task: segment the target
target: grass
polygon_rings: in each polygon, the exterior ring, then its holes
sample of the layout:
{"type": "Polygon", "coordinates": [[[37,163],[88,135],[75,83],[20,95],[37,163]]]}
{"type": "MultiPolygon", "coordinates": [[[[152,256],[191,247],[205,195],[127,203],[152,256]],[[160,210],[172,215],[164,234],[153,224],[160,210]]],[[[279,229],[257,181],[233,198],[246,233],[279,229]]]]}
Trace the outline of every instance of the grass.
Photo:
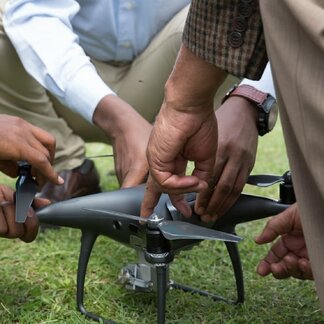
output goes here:
{"type": "MultiPolygon", "coordinates": [[[[79,248],[80,234],[78,230],[63,228],[58,231],[49,231],[40,234],[33,243],[25,244],[17,240],[0,240],[0,323],[90,323],[75,308],[76,276],[79,248]]],[[[234,306],[214,302],[208,298],[188,294],[175,290],[169,291],[167,298],[167,323],[324,323],[324,319],[316,295],[313,282],[290,279],[281,281],[276,280],[271,277],[261,278],[255,273],[255,267],[267,250],[268,246],[256,246],[252,239],[263,228],[266,219],[238,226],[237,231],[239,235],[245,238],[239,245],[245,278],[246,299],[244,305],[234,306]]],[[[120,323],[155,323],[155,295],[125,291],[117,282],[117,275],[123,266],[136,260],[134,251],[105,237],[99,237],[94,248],[87,274],[85,304],[89,310],[120,323]]],[[[204,242],[191,250],[181,253],[171,265],[170,277],[177,281],[225,295],[234,296],[234,284],[228,256],[223,245],[219,243],[204,242]]],[[[272,133],[260,139],[257,161],[253,173],[282,174],[289,168],[284,148],[280,125],[277,125],[272,133]]],[[[101,175],[102,186],[106,191],[118,188],[113,172],[112,160],[107,159],[96,159],[95,162],[101,175]]],[[[246,186],[245,192],[263,195],[274,198],[278,197],[278,186],[262,189],[246,186]]],[[[88,144],[88,155],[108,153],[110,148],[101,144],[88,144]]],[[[13,184],[13,181],[1,176],[1,182],[13,184]]]]}

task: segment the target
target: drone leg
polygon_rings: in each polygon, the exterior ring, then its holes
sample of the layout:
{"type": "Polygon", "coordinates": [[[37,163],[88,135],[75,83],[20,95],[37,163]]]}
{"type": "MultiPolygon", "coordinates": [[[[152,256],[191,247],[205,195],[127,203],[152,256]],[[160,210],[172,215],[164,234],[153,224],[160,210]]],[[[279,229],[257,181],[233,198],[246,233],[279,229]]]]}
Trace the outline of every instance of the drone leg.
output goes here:
{"type": "Polygon", "coordinates": [[[166,265],[159,265],[156,267],[157,281],[157,323],[160,324],[164,324],[165,322],[166,299],[167,287],[167,269],[166,265]]]}
{"type": "Polygon", "coordinates": [[[101,321],[104,323],[114,323],[106,320],[99,316],[89,312],[85,309],[84,304],[84,285],[86,272],[89,259],[93,246],[97,238],[98,234],[94,232],[82,231],[81,242],[81,247],[78,266],[77,283],[77,307],[80,312],[87,317],[97,321],[101,321]]]}
{"type": "Polygon", "coordinates": [[[170,287],[183,290],[185,292],[195,293],[202,296],[211,297],[215,301],[222,301],[227,303],[236,305],[236,304],[244,302],[244,288],[243,273],[237,243],[231,242],[225,242],[231,261],[235,277],[237,293],[237,300],[230,300],[218,295],[213,294],[209,292],[198,289],[181,284],[173,282],[170,285],[170,287]]]}
{"type": "Polygon", "coordinates": [[[225,242],[232,264],[234,272],[236,282],[237,294],[237,299],[234,303],[234,304],[243,303],[244,301],[244,284],[242,267],[239,253],[237,244],[232,242],[225,242]]]}

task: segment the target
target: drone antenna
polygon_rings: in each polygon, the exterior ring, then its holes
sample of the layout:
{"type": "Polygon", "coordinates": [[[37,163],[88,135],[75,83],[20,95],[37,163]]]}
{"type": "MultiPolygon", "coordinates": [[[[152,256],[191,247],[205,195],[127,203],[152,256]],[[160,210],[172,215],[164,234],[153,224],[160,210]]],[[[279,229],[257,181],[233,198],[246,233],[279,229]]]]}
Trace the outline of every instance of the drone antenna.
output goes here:
{"type": "Polygon", "coordinates": [[[101,155],[89,156],[86,158],[93,159],[107,157],[114,157],[114,154],[105,154],[101,155]]]}

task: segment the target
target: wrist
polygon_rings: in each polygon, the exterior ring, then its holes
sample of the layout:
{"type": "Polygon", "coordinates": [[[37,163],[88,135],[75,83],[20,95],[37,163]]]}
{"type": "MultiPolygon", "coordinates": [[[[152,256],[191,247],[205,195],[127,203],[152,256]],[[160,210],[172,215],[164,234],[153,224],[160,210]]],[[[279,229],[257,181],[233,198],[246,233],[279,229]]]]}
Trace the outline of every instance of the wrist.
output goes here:
{"type": "Polygon", "coordinates": [[[278,107],[275,98],[268,93],[263,92],[249,85],[241,85],[237,86],[235,85],[225,96],[222,101],[222,104],[230,98],[243,98],[247,101],[251,103],[255,110],[257,114],[256,123],[259,135],[262,136],[271,131],[275,125],[277,119],[278,111],[278,107]]]}
{"type": "Polygon", "coordinates": [[[228,98],[216,111],[216,115],[227,112],[225,113],[228,115],[234,115],[238,116],[241,121],[247,122],[247,126],[250,127],[255,127],[256,131],[257,129],[257,124],[258,116],[256,108],[255,110],[255,105],[245,98],[243,97],[234,96],[228,98]]]}
{"type": "Polygon", "coordinates": [[[224,71],[194,55],[190,50],[182,46],[179,52],[176,64],[165,86],[165,100],[170,107],[174,107],[175,109],[193,112],[194,111],[204,109],[204,107],[209,107],[219,86],[221,85],[227,75],[224,71]]]}
{"type": "Polygon", "coordinates": [[[118,97],[113,95],[107,95],[101,99],[96,108],[93,115],[93,120],[94,124],[104,131],[105,134],[110,138],[115,138],[122,132],[127,128],[127,120],[131,119],[131,114],[136,112],[128,104],[118,97]]]}

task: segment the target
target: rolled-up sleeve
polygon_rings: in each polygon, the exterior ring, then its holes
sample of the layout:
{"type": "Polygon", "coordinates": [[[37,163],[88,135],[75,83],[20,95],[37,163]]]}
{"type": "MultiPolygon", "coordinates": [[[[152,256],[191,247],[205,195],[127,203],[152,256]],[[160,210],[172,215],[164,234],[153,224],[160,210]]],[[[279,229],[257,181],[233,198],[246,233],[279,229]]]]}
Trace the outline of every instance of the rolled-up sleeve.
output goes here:
{"type": "Polygon", "coordinates": [[[262,24],[258,1],[254,0],[193,0],[191,4],[184,31],[183,38],[183,44],[196,55],[206,61],[240,78],[259,79],[268,61],[266,51],[262,24]]]}

